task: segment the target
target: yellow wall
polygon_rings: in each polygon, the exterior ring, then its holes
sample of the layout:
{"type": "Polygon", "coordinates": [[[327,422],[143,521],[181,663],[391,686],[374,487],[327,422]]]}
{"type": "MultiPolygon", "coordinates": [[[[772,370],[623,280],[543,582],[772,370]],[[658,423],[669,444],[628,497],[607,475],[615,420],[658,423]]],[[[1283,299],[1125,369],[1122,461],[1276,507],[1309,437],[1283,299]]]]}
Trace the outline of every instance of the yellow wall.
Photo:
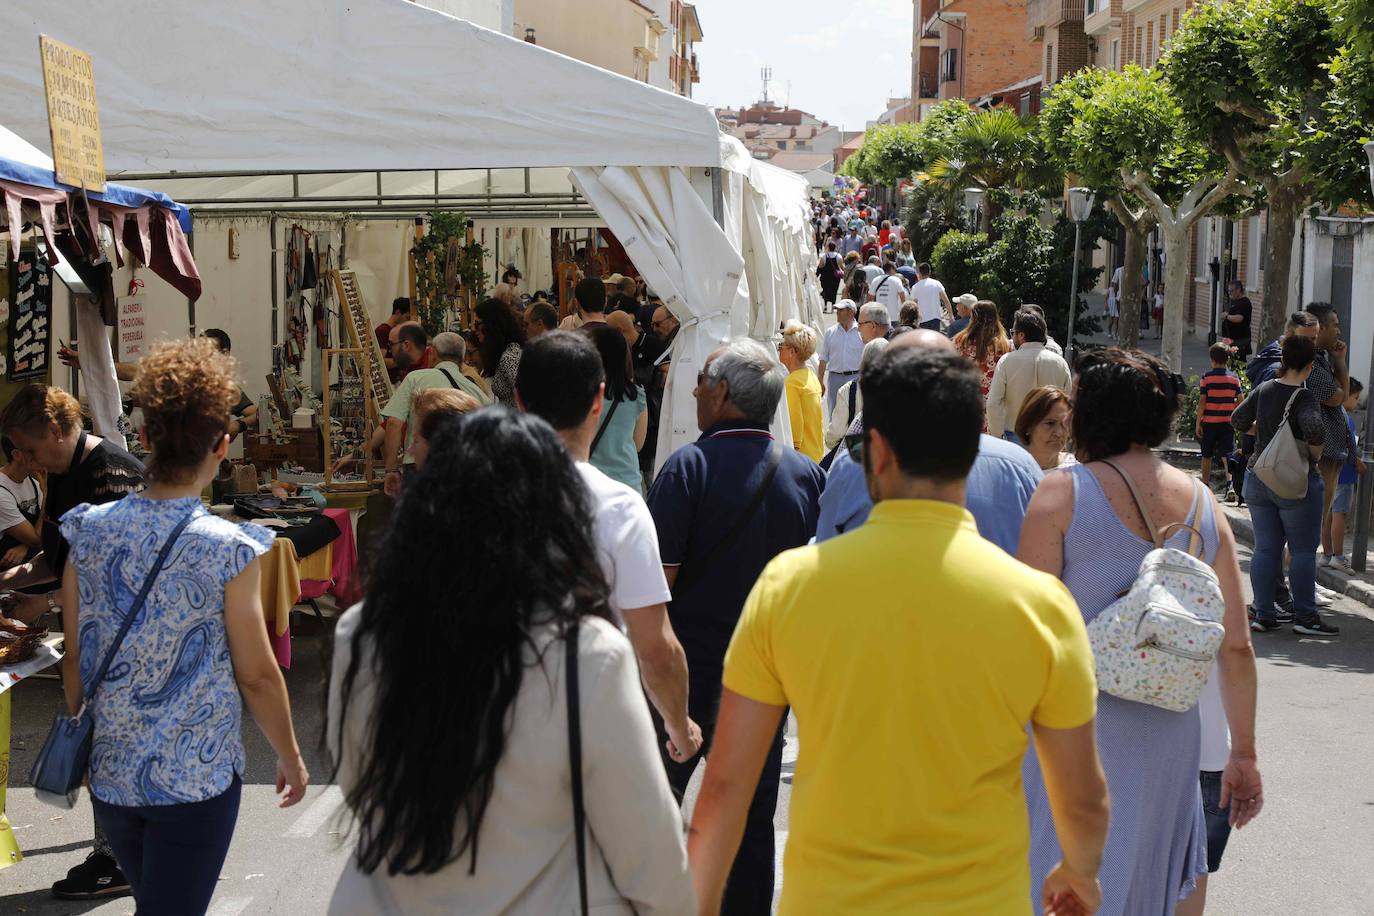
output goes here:
{"type": "MultiPolygon", "coordinates": [[[[630,0],[580,0],[576,4],[564,0],[515,0],[515,36],[523,37],[528,26],[536,29],[536,41],[541,46],[625,76],[634,77],[634,48],[645,46],[649,11],[630,0]]],[[[661,47],[659,53],[666,53],[669,49],[661,47]]]]}

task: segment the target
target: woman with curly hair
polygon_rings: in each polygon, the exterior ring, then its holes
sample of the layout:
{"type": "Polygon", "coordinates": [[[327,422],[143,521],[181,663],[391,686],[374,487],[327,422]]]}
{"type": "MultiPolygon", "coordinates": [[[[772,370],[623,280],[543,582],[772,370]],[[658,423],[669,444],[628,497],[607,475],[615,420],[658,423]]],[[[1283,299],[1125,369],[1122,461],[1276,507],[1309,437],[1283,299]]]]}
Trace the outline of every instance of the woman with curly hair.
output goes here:
{"type": "Polygon", "coordinates": [[[240,395],[231,359],[206,338],[158,344],[139,367],[133,390],[145,416],[149,488],[110,504],[77,506],[61,518],[62,534],[72,547],[63,582],[64,686],[71,715],[85,702],[95,721],[88,777],[94,812],[133,891],[139,914],[204,912],[212,896],[235,825],[246,760],[239,733],[242,704],[246,703],[277,755],[276,780],[284,808],[302,799],[309,777],[294,734],[286,688],[263,626],[257,558],[268,550],[274,535],[264,527],[230,523],[206,512],[199,495],[216,475],[228,449],[230,411],[240,395]],[[113,650],[109,676],[99,680],[104,658],[113,650]],[[121,626],[132,613],[134,621],[120,641],[121,626]]]}
{"type": "Polygon", "coordinates": [[[501,403],[509,407],[515,407],[515,381],[522,349],[526,339],[524,323],[516,317],[510,306],[498,299],[490,298],[476,306],[476,322],[474,327],[479,343],[482,376],[490,381],[491,394],[501,403]]]}
{"type": "Polygon", "coordinates": [[[578,913],[579,886],[570,739],[569,665],[576,664],[587,893],[599,913],[680,914],[695,913],[680,816],[661,763],[632,648],[610,618],[609,587],[598,562],[588,493],[562,439],[544,420],[495,405],[442,424],[429,443],[428,458],[396,506],[366,599],[342,615],[336,627],[327,734],[356,832],[356,845],[330,902],[330,914],[578,913]],[[485,536],[474,540],[465,533],[480,523],[485,536]]]}
{"type": "MultiPolygon", "coordinates": [[[[1223,825],[1242,827],[1261,812],[1263,795],[1255,742],[1256,670],[1234,537],[1212,494],[1187,474],[1158,459],[1151,450],[1167,439],[1185,393],[1184,382],[1156,358],[1138,351],[1108,348],[1080,358],[1071,427],[1079,464],[1045,476],[1029,505],[1021,533],[1019,560],[1063,580],[1089,625],[1133,584],[1145,555],[1156,548],[1156,535],[1138,507],[1133,488],[1156,525],[1186,522],[1200,534],[1201,558],[1216,574],[1224,601],[1224,636],[1204,700],[1183,713],[1099,692],[1096,725],[1098,752],[1109,786],[1111,822],[1099,875],[1081,875],[1086,886],[1096,876],[1101,882],[1101,913],[1116,916],[1168,916],[1208,873],[1209,836],[1223,825]],[[1221,823],[1208,823],[1219,808],[1221,823]]],[[[1024,766],[1030,819],[1032,887],[1037,887],[1062,855],[1043,777],[1033,751],[1024,766]]],[[[1163,544],[1187,551],[1193,533],[1178,528],[1163,544]]]]}
{"type": "Polygon", "coordinates": [[[1012,349],[1005,328],[1001,322],[996,305],[988,300],[979,300],[972,308],[969,324],[953,338],[954,345],[962,355],[973,361],[981,374],[981,390],[985,405],[987,400],[997,362],[1012,349]]]}

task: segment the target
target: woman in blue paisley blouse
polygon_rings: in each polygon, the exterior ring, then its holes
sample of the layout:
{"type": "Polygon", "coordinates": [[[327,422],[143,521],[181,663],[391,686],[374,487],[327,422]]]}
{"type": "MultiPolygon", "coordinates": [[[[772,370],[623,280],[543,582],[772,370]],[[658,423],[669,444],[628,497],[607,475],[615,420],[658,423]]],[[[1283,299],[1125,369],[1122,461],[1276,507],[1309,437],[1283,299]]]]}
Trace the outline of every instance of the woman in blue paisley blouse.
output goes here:
{"type": "Polygon", "coordinates": [[[229,411],[239,395],[231,360],[204,338],[159,344],[142,364],[133,390],[146,419],[149,488],[113,504],[76,506],[61,519],[62,533],[73,549],[62,583],[65,639],[64,681],[68,705],[73,714],[89,694],[94,726],[89,778],[95,813],[132,888],[141,916],[206,911],[235,826],[245,762],[240,736],[241,696],[278,755],[277,782],[283,808],[302,798],[309,778],[294,735],[285,683],[272,655],[260,607],[258,557],[269,549],[273,536],[266,527],[236,525],[207,514],[198,497],[227,454],[229,411]],[[90,683],[167,538],[189,516],[101,684],[90,683]]]}

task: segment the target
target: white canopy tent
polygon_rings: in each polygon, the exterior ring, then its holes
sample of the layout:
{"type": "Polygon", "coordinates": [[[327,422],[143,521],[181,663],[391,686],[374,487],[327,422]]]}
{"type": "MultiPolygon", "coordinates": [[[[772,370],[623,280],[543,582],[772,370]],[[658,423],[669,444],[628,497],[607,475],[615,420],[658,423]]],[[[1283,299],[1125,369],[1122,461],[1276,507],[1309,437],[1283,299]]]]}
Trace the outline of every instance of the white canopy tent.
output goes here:
{"type": "Polygon", "coordinates": [[[9,37],[10,53],[0,57],[0,96],[7,98],[7,121],[19,135],[40,142],[48,132],[36,36],[45,33],[89,52],[94,57],[107,169],[111,176],[167,192],[197,213],[346,214],[352,219],[405,217],[438,208],[462,210],[476,220],[502,226],[588,226],[604,221],[625,246],[636,266],[684,324],[670,383],[677,395],[666,402],[660,458],[695,436],[688,382],[714,343],[742,330],[766,339],[791,311],[809,319],[820,304],[806,270],[805,186],[726,145],[730,191],[726,193],[721,140],[714,115],[706,106],[402,0],[300,1],[242,0],[230,6],[151,0],[121,5],[82,0],[57,4],[0,4],[0,32],[9,37]]]}

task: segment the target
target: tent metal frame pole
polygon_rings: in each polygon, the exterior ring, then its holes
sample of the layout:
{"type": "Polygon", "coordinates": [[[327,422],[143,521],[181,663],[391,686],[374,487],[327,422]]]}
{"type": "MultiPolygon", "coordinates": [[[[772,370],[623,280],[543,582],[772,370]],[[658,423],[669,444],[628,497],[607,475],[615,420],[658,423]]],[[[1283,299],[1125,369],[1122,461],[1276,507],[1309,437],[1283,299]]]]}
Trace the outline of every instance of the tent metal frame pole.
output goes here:
{"type": "Polygon", "coordinates": [[[185,198],[177,202],[188,207],[243,204],[272,205],[291,203],[359,203],[376,201],[376,205],[381,206],[388,202],[440,203],[445,202],[516,202],[527,201],[531,203],[558,202],[580,202],[584,199],[576,192],[562,193],[533,193],[511,192],[499,194],[406,194],[384,195],[380,198],[373,195],[334,195],[311,197],[284,198],[279,195],[249,197],[209,198],[185,198]]]}
{"type": "Polygon", "coordinates": [[[713,216],[718,226],[724,229],[723,181],[720,168],[711,168],[707,170],[711,180],[713,216]]]}
{"type": "MultiPolygon", "coordinates": [[[[196,337],[197,323],[196,304],[194,299],[187,297],[188,318],[190,337],[196,337]]],[[[192,231],[186,234],[188,247],[194,261],[195,248],[194,215],[188,212],[188,216],[192,222],[192,231]]]]}
{"type": "Polygon", "coordinates": [[[278,327],[279,305],[278,280],[278,217],[274,212],[269,219],[270,243],[270,255],[271,275],[270,279],[271,299],[271,344],[274,348],[278,343],[278,327]]]}
{"type": "MultiPolygon", "coordinates": [[[[555,209],[533,207],[524,209],[508,207],[490,210],[475,210],[471,208],[440,205],[440,211],[463,211],[471,218],[488,220],[501,218],[518,219],[546,218],[553,219],[568,217],[582,218],[599,216],[593,208],[562,207],[555,209]]],[[[360,211],[355,205],[317,206],[303,204],[299,206],[281,206],[272,208],[270,212],[274,214],[348,214],[355,218],[361,218],[368,213],[384,215],[390,218],[404,218],[429,213],[429,208],[410,205],[401,205],[374,207],[360,211]]],[[[220,207],[198,207],[196,211],[204,216],[220,214],[226,216],[264,213],[262,205],[248,205],[242,208],[220,207]]]]}

